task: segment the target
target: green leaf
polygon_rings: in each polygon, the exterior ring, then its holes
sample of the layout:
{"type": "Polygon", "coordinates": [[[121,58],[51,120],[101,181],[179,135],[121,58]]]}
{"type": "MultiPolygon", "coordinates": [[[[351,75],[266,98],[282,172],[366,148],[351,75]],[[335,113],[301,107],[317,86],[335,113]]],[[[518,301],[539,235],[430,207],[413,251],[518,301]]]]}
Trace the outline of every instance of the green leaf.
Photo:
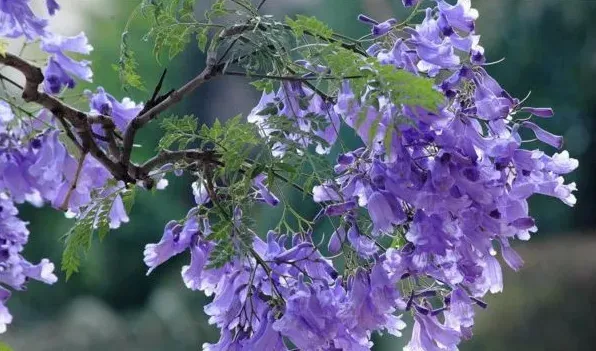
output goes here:
{"type": "Polygon", "coordinates": [[[288,173],[296,173],[298,172],[295,166],[287,163],[275,163],[275,167],[288,173]]]}
{"type": "Polygon", "coordinates": [[[205,16],[208,20],[211,20],[218,17],[225,16],[228,12],[228,11],[225,5],[225,0],[216,0],[212,5],[210,9],[206,11],[205,16]]]}
{"type": "Polygon", "coordinates": [[[72,229],[66,234],[65,243],[65,248],[62,257],[62,271],[66,272],[66,280],[68,281],[73,274],[78,272],[82,258],[88,251],[91,245],[94,228],[93,227],[93,217],[89,216],[78,221],[72,229]]]}
{"type": "Polygon", "coordinates": [[[406,241],[402,235],[398,233],[399,234],[395,235],[390,245],[391,248],[399,248],[403,247],[406,243],[406,241]]]}
{"type": "Polygon", "coordinates": [[[205,52],[208,41],[208,27],[205,27],[197,33],[197,38],[196,36],[198,46],[201,51],[205,52]]]}
{"type": "Polygon", "coordinates": [[[13,349],[7,344],[1,341],[0,342],[0,351],[13,351],[13,349]]]}
{"type": "Polygon", "coordinates": [[[222,267],[227,263],[231,261],[235,255],[235,251],[231,241],[219,241],[216,245],[211,252],[209,257],[209,261],[205,268],[209,269],[213,269],[222,267]]]}
{"type": "Polygon", "coordinates": [[[126,210],[127,214],[130,214],[135,203],[136,189],[133,185],[130,188],[126,190],[121,194],[122,200],[126,210]]]}
{"type": "Polygon", "coordinates": [[[262,141],[258,134],[255,126],[245,122],[241,115],[237,115],[227,121],[223,126],[219,120],[215,121],[212,127],[203,126],[199,134],[201,139],[214,144],[216,152],[221,155],[221,159],[225,166],[223,171],[229,174],[235,173],[241,170],[246,159],[250,154],[254,147],[262,141]]]}
{"type": "Polygon", "coordinates": [[[271,79],[259,79],[261,80],[256,80],[249,83],[254,86],[257,90],[262,91],[266,93],[271,93],[274,91],[274,87],[273,82],[271,79]]]}
{"type": "Polygon", "coordinates": [[[112,67],[115,71],[119,73],[120,80],[125,90],[129,87],[132,87],[143,91],[146,90],[143,83],[142,78],[138,73],[138,63],[135,58],[135,54],[130,48],[128,44],[128,32],[125,31],[122,35],[120,51],[120,56],[118,64],[113,64],[112,67]]]}
{"type": "Polygon", "coordinates": [[[290,17],[286,17],[285,22],[290,27],[297,37],[302,37],[306,33],[311,35],[320,37],[324,39],[329,39],[334,35],[333,30],[324,23],[314,17],[310,17],[302,15],[297,15],[296,20],[292,20],[290,17]]]}
{"type": "Polygon", "coordinates": [[[147,37],[153,38],[154,44],[153,52],[157,59],[163,51],[168,52],[169,59],[173,58],[183,51],[190,42],[192,34],[197,34],[197,39],[200,47],[206,42],[207,36],[207,29],[211,23],[201,23],[196,20],[194,14],[194,2],[190,0],[178,1],[180,0],[164,0],[160,1],[151,1],[144,9],[145,16],[150,20],[151,30],[147,33],[147,37]]]}
{"type": "Polygon", "coordinates": [[[106,220],[101,220],[98,224],[97,232],[99,237],[100,241],[103,241],[108,234],[110,230],[109,226],[109,222],[106,220]]]}
{"type": "Polygon", "coordinates": [[[254,164],[250,172],[248,179],[251,180],[253,179],[260,174],[264,172],[267,167],[266,165],[262,164],[254,164]]]}
{"type": "MultiPolygon", "coordinates": [[[[94,234],[97,233],[101,242],[106,237],[110,230],[109,225],[110,221],[109,214],[114,202],[123,191],[114,189],[112,185],[108,185],[108,195],[104,197],[94,197],[91,203],[86,207],[81,209],[81,213],[74,225],[63,237],[65,247],[62,256],[62,265],[61,270],[65,272],[67,281],[73,274],[78,272],[82,259],[88,252],[91,247],[94,234]]],[[[126,192],[123,192],[123,200],[126,196],[126,192]]],[[[100,195],[103,192],[99,191],[100,195]]]]}
{"type": "Polygon", "coordinates": [[[186,115],[182,117],[172,116],[162,120],[161,124],[164,134],[158,143],[158,149],[169,149],[175,144],[177,144],[179,149],[184,149],[192,142],[198,139],[197,131],[198,127],[198,123],[197,118],[193,115],[186,115]]]}

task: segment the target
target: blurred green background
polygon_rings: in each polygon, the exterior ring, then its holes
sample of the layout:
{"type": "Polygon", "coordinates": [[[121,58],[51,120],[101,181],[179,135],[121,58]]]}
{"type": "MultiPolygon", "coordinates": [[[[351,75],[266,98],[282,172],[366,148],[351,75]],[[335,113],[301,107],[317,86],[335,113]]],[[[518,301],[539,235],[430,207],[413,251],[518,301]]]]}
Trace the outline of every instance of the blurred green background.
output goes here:
{"type": "MultiPolygon", "coordinates": [[[[478,314],[474,340],[462,344],[461,350],[596,350],[596,248],[595,181],[595,154],[590,154],[596,107],[596,1],[568,0],[476,0],[472,3],[482,14],[477,24],[489,62],[505,58],[503,63],[488,67],[489,71],[512,95],[523,97],[532,90],[529,106],[553,106],[557,118],[542,121],[542,125],[566,138],[566,147],[573,157],[580,159],[580,169],[568,178],[578,183],[578,204],[572,209],[557,201],[541,197],[531,202],[540,230],[529,243],[521,243],[518,247],[527,264],[520,273],[514,274],[505,269],[505,292],[488,298],[489,309],[478,314]]],[[[203,342],[217,341],[216,330],[207,324],[202,308],[208,299],[183,287],[179,271],[190,258],[182,254],[146,277],[142,257],[144,244],[158,241],[167,220],[182,218],[193,203],[187,178],[170,179],[169,190],[138,196],[129,225],[111,233],[103,243],[95,242],[80,273],[66,282],[62,274],[58,284],[51,287],[33,283],[26,292],[15,294],[9,303],[15,319],[8,332],[0,337],[19,351],[56,350],[197,350],[203,342]]],[[[109,66],[117,61],[121,33],[129,14],[140,0],[62,0],[63,11],[52,24],[70,35],[84,29],[95,48],[93,55],[95,77],[93,85],[81,85],[81,89],[100,85],[119,98],[124,97],[116,74],[109,66]]],[[[380,19],[391,17],[403,18],[406,14],[398,0],[271,0],[263,11],[278,15],[301,13],[315,15],[328,23],[337,31],[358,37],[368,30],[354,19],[359,12],[380,19]]],[[[225,78],[202,87],[173,112],[193,113],[206,123],[249,111],[258,99],[258,94],[242,80],[225,78]]],[[[165,66],[169,69],[165,88],[176,87],[200,71],[205,60],[193,46],[171,62],[155,63],[149,43],[142,42],[143,22],[134,22],[130,36],[148,87],[155,83],[165,66]]],[[[32,235],[25,254],[32,260],[48,257],[59,265],[62,247],[59,238],[72,223],[51,210],[25,207],[22,214],[29,222],[32,235]]],[[[159,135],[156,123],[140,133],[145,148],[135,155],[139,160],[149,156],[159,135]]],[[[409,332],[400,339],[389,337],[376,338],[375,350],[399,350],[409,338],[409,332]]],[[[147,93],[127,92],[136,101],[145,100],[147,93]]],[[[202,13],[210,0],[198,0],[197,13],[202,13]]],[[[265,215],[256,211],[253,215],[257,221],[265,215]]]]}

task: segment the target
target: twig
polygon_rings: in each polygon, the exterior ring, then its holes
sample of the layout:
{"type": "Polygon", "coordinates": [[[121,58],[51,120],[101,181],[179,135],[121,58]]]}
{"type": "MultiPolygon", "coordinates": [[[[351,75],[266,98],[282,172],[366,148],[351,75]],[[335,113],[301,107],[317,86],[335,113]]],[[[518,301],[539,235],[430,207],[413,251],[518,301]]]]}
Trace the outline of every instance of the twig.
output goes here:
{"type": "Polygon", "coordinates": [[[219,155],[212,151],[207,151],[195,149],[191,149],[189,150],[175,151],[163,150],[157,155],[147,161],[139,167],[139,171],[143,173],[147,173],[168,163],[184,160],[194,161],[198,161],[215,164],[220,166],[224,164],[218,161],[219,155]]]}
{"type": "Polygon", "coordinates": [[[24,89],[24,87],[8,77],[7,77],[0,73],[0,79],[1,79],[10,83],[14,86],[22,90],[24,89]]]}
{"type": "Polygon", "coordinates": [[[64,130],[64,131],[68,137],[82,154],[83,150],[83,149],[81,145],[76,137],[73,133],[72,131],[65,120],[60,116],[56,116],[57,119],[62,126],[64,130]]]}
{"type": "Polygon", "coordinates": [[[66,195],[63,202],[60,207],[61,210],[66,211],[68,210],[68,205],[70,201],[71,195],[72,197],[72,192],[76,189],[78,180],[87,154],[86,152],[83,152],[80,157],[75,174],[75,176],[73,180],[73,182],[66,195]]]}
{"type": "Polygon", "coordinates": [[[352,76],[340,77],[328,75],[314,76],[299,76],[295,75],[291,76],[273,75],[254,73],[250,72],[228,71],[224,71],[222,75],[237,76],[241,76],[251,78],[260,78],[276,80],[295,81],[306,81],[329,80],[333,80],[354,79],[363,78],[363,76],[356,75],[352,76]]]}
{"type": "Polygon", "coordinates": [[[123,139],[123,150],[120,159],[120,165],[123,167],[128,167],[129,163],[135,136],[138,130],[155,118],[161,113],[177,103],[184,97],[206,82],[214,77],[218,74],[218,67],[215,63],[215,52],[209,52],[207,59],[207,65],[203,71],[197,76],[180,88],[172,92],[167,98],[133,119],[126,130],[123,139]]]}
{"type": "Polygon", "coordinates": [[[264,4],[265,4],[267,0],[261,0],[259,4],[257,6],[257,10],[260,10],[264,4]]]}

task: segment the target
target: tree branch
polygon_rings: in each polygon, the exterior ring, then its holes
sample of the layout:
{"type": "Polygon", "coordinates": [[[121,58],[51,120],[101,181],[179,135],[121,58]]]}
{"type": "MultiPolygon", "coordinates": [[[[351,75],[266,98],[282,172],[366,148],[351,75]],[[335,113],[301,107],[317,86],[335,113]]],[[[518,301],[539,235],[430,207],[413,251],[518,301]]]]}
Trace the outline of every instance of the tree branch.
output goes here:
{"type": "Polygon", "coordinates": [[[223,164],[218,160],[219,156],[215,152],[196,149],[188,149],[190,150],[175,151],[163,150],[157,155],[147,161],[138,168],[141,173],[148,173],[152,170],[156,169],[166,164],[184,160],[194,162],[199,161],[205,163],[209,163],[221,166],[223,164]]]}
{"type": "Polygon", "coordinates": [[[306,81],[329,80],[336,80],[353,79],[364,78],[360,75],[340,77],[329,75],[313,76],[304,76],[294,75],[290,76],[278,75],[261,74],[257,73],[236,71],[229,71],[227,70],[223,72],[223,75],[236,76],[240,76],[250,78],[270,79],[274,80],[291,81],[297,81],[302,82],[306,81]]]}
{"type": "Polygon", "coordinates": [[[58,99],[39,90],[39,85],[43,82],[44,78],[40,68],[10,53],[6,53],[4,56],[0,55],[0,63],[14,68],[19,71],[25,76],[26,82],[23,88],[22,98],[26,102],[32,102],[40,105],[47,109],[56,116],[62,118],[71,123],[82,141],[82,148],[86,150],[102,164],[106,167],[115,178],[127,182],[135,182],[128,174],[126,168],[117,163],[112,161],[106,154],[97,144],[94,138],[87,114],[72,107],[64,103],[58,99]]]}
{"type": "Polygon", "coordinates": [[[138,130],[155,118],[162,112],[179,102],[184,97],[209,80],[217,76],[220,70],[216,64],[215,55],[217,54],[211,51],[207,56],[207,64],[204,70],[198,75],[180,88],[172,92],[169,97],[133,119],[125,132],[123,139],[123,150],[120,159],[120,165],[126,167],[129,163],[135,136],[138,130]]]}

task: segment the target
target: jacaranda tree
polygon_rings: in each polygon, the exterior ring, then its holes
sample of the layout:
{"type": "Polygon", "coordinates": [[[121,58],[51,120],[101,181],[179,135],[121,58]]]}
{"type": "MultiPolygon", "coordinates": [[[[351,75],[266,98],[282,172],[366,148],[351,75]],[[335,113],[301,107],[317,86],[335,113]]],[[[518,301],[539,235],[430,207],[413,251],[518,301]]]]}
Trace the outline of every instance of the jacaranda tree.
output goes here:
{"type": "MultiPolygon", "coordinates": [[[[29,237],[27,226],[17,215],[19,203],[51,206],[75,219],[72,229],[63,236],[64,250],[61,266],[67,278],[76,271],[92,241],[127,222],[137,191],[154,190],[167,191],[167,178],[185,173],[193,177],[192,192],[197,203],[184,218],[166,223],[161,241],[145,245],[144,258],[149,274],[173,256],[190,251],[190,263],[180,269],[185,286],[214,298],[203,310],[222,335],[216,344],[204,344],[203,350],[370,350],[372,333],[386,332],[401,337],[404,313],[413,316],[411,339],[406,350],[455,350],[460,342],[471,337],[476,310],[487,307],[483,296],[503,290],[501,259],[514,271],[524,264],[510,243],[515,239],[526,240],[537,230],[527,202],[534,193],[555,197],[572,207],[575,184],[565,184],[563,177],[579,165],[566,151],[550,155],[534,147],[542,142],[560,150],[563,140],[540,127],[540,119],[553,117],[551,108],[535,108],[510,95],[484,70],[488,63],[474,26],[479,14],[467,0],[451,4],[443,0],[402,0],[412,15],[402,20],[358,17],[366,36],[356,39],[341,35],[313,17],[299,16],[277,19],[261,12],[265,0],[216,0],[203,16],[197,16],[194,0],[141,0],[130,18],[146,21],[151,29],[145,34],[157,59],[172,58],[192,43],[207,53],[204,68],[180,88],[161,93],[163,78],[144,104],[114,97],[101,88],[85,92],[86,106],[71,104],[65,92],[93,76],[90,61],[71,58],[92,53],[84,33],[69,38],[49,31],[47,24],[59,7],[55,0],[47,0],[48,19],[32,11],[28,0],[0,0],[0,114],[0,333],[13,319],[8,309],[10,293],[22,291],[31,279],[54,285],[54,264],[46,259],[35,265],[21,255],[29,237]],[[166,111],[197,88],[221,76],[248,77],[263,96],[250,113],[206,126],[193,116],[165,116],[166,111]],[[131,161],[137,132],[150,123],[159,123],[164,131],[154,157],[139,163],[131,161]],[[257,232],[258,220],[248,215],[255,202],[281,208],[279,222],[266,233],[257,232]],[[47,57],[37,65],[6,49],[13,38],[24,38],[27,45],[38,45],[47,57]],[[321,210],[313,219],[285,200],[289,191],[302,193],[301,201],[317,203],[321,210]],[[351,150],[339,137],[340,131],[357,135],[361,146],[351,150]],[[324,156],[332,151],[340,153],[334,165],[324,156]],[[335,230],[317,233],[322,222],[335,230]]],[[[145,89],[125,27],[116,69],[126,89],[145,89]]]]}

